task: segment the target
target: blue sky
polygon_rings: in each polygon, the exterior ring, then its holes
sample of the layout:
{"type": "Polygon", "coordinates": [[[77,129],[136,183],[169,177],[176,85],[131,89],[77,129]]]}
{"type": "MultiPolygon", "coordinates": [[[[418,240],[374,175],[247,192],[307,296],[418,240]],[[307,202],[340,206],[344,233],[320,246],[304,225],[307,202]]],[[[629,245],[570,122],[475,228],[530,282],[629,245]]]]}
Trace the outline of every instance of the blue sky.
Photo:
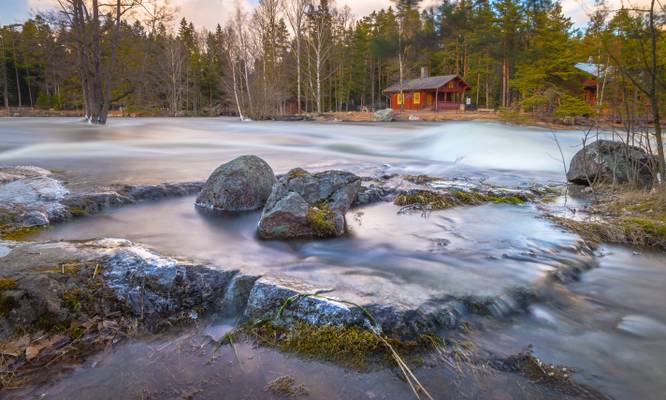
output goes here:
{"type": "MultiPolygon", "coordinates": [[[[171,0],[179,9],[179,16],[184,16],[199,26],[205,26],[212,29],[218,22],[225,22],[235,2],[240,0],[171,0]]],[[[0,24],[5,24],[22,21],[29,16],[32,10],[39,10],[51,7],[57,4],[56,0],[0,0],[0,24]]],[[[585,26],[586,13],[593,4],[593,0],[562,0],[564,12],[571,17],[578,26],[585,26]]],[[[356,16],[366,15],[372,10],[386,7],[390,4],[390,0],[337,0],[338,5],[348,5],[356,16]]],[[[259,0],[241,0],[248,8],[259,0]]],[[[424,0],[422,4],[426,5],[439,3],[439,0],[424,0]]],[[[619,4],[621,0],[611,0],[611,2],[619,4]]],[[[634,0],[640,2],[645,0],[634,0]]]]}
{"type": "Polygon", "coordinates": [[[6,24],[10,23],[24,19],[27,15],[28,6],[27,5],[27,0],[0,0],[0,24],[6,24]]]}

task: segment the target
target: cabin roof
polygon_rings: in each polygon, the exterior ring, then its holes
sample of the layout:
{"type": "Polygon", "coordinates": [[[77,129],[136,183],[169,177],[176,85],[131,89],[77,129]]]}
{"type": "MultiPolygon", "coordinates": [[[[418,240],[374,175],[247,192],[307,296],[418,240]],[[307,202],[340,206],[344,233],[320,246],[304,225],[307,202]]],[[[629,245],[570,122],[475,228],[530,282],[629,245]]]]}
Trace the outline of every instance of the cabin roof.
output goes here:
{"type": "Polygon", "coordinates": [[[404,81],[402,87],[399,82],[384,89],[384,93],[393,93],[403,91],[435,90],[445,85],[457,77],[462,81],[465,86],[469,87],[469,85],[460,78],[459,75],[454,74],[450,75],[434,76],[426,78],[415,79],[404,81]]]}
{"type": "Polygon", "coordinates": [[[601,64],[587,63],[575,63],[575,68],[593,77],[598,78],[602,78],[610,68],[606,66],[601,64]]]}

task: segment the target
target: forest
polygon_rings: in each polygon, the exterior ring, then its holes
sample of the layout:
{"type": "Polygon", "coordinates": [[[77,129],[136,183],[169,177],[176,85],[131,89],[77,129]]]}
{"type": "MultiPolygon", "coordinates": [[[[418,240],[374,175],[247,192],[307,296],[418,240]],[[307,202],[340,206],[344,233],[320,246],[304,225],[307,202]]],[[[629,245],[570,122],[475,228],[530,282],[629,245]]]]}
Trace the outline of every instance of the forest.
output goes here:
{"type": "Polygon", "coordinates": [[[666,87],[665,7],[653,1],[645,7],[613,9],[601,2],[594,7],[585,26],[576,28],[557,0],[442,1],[440,5],[422,10],[418,0],[394,0],[392,6],[359,18],[328,0],[261,0],[252,11],[239,6],[214,12],[232,17],[211,32],[184,19],[176,20],[177,9],[167,0],[120,0],[110,5],[80,0],[66,0],[49,12],[42,13],[22,23],[0,28],[0,80],[4,107],[30,107],[60,110],[84,110],[89,117],[103,123],[109,110],[122,110],[125,114],[191,116],[231,114],[259,119],[288,113],[371,110],[387,106],[382,90],[400,80],[418,77],[421,67],[428,67],[432,74],[458,74],[473,87],[468,96],[479,107],[561,116],[602,115],[624,120],[652,121],[656,110],[665,104],[657,94],[666,87]],[[581,82],[593,77],[597,95],[593,102],[583,100],[581,82]],[[575,66],[580,62],[592,67],[586,72],[575,66]]]}
{"type": "MultiPolygon", "coordinates": [[[[42,0],[52,5],[0,30],[0,399],[294,399],[363,400],[370,399],[663,400],[666,389],[666,166],[662,116],[666,107],[666,0],[597,0],[587,8],[590,0],[378,0],[384,7],[363,16],[332,0],[42,0]],[[205,27],[178,5],[209,14],[205,27]],[[574,3],[584,7],[584,17],[568,8],[574,3]]],[[[38,2],[2,0],[0,20],[38,2]]]]}

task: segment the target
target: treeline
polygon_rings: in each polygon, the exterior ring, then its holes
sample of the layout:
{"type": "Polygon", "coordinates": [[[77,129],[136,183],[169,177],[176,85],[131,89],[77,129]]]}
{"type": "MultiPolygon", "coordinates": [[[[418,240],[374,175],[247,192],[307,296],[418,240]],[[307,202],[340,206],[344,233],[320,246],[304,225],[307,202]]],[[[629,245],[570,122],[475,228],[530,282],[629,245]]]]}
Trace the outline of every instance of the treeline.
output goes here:
{"type": "Polygon", "coordinates": [[[212,31],[197,28],[187,20],[173,21],[175,11],[166,0],[114,0],[102,5],[93,0],[62,0],[61,7],[17,25],[3,26],[0,30],[0,83],[5,107],[16,106],[62,109],[84,109],[93,122],[105,122],[107,110],[121,108],[128,113],[183,115],[209,115],[230,114],[260,118],[286,113],[340,111],[378,108],[387,105],[381,89],[400,80],[418,77],[421,67],[428,67],[432,74],[459,74],[473,87],[469,95],[477,106],[569,116],[603,112],[652,120],[654,111],[664,104],[658,93],[664,90],[666,54],[664,9],[658,4],[652,8],[611,10],[600,4],[584,29],[575,29],[556,0],[443,1],[439,6],[421,11],[418,0],[394,0],[393,6],[354,20],[348,10],[326,0],[261,0],[255,9],[210,10],[232,15],[228,22],[212,31]],[[583,100],[583,80],[593,77],[575,67],[580,61],[595,66],[596,104],[583,100]]]}

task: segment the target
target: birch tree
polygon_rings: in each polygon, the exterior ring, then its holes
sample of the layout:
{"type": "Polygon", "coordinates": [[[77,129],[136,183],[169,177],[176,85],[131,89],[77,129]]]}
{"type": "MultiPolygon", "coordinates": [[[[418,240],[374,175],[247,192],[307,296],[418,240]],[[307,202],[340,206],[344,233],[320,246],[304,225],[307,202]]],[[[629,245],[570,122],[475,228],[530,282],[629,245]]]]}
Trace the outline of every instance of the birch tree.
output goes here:
{"type": "Polygon", "coordinates": [[[311,0],[283,0],[283,6],[288,21],[294,35],[294,42],[296,62],[296,78],[297,108],[299,114],[302,110],[302,101],[301,97],[302,93],[302,46],[303,32],[306,26],[305,24],[307,11],[311,4],[311,0]]]}
{"type": "Polygon", "coordinates": [[[311,60],[314,70],[314,78],[315,82],[314,87],[317,112],[322,113],[322,88],[323,80],[327,77],[324,69],[333,49],[331,25],[333,21],[328,0],[321,0],[316,4],[311,4],[307,15],[308,29],[307,42],[309,47],[311,60]]]}

